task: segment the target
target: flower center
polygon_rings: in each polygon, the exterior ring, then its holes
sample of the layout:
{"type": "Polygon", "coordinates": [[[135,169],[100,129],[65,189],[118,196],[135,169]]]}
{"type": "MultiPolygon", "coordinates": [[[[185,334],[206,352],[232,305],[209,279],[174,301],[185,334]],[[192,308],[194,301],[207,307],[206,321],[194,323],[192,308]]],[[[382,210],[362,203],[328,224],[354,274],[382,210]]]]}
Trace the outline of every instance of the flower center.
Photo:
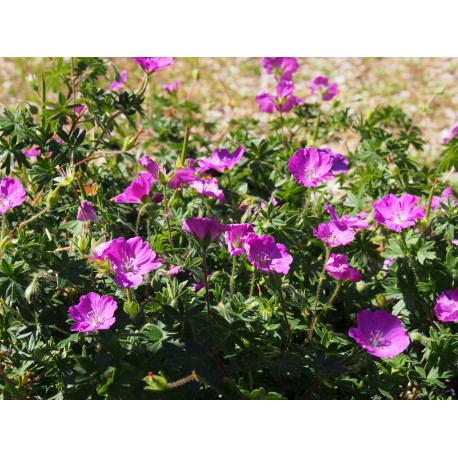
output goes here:
{"type": "Polygon", "coordinates": [[[121,268],[124,273],[134,272],[136,269],[135,262],[134,264],[135,258],[124,258],[122,264],[121,263],[121,268]]]}
{"type": "Polygon", "coordinates": [[[388,344],[389,342],[385,342],[385,339],[382,331],[378,330],[374,330],[370,332],[369,340],[369,344],[374,348],[378,348],[383,346],[387,343],[388,344]]]}
{"type": "Polygon", "coordinates": [[[407,217],[407,215],[403,214],[401,210],[394,210],[393,213],[393,222],[397,224],[403,224],[405,221],[407,217]]]}
{"type": "Polygon", "coordinates": [[[271,260],[269,256],[265,253],[261,253],[256,256],[256,259],[260,266],[266,268],[268,268],[271,262],[271,260]]]}
{"type": "Polygon", "coordinates": [[[310,180],[312,180],[316,178],[317,176],[316,170],[313,168],[305,167],[304,173],[306,178],[310,180]]]}
{"type": "Polygon", "coordinates": [[[91,324],[91,325],[96,326],[98,326],[104,323],[105,319],[105,318],[100,315],[96,310],[93,310],[87,313],[87,318],[91,324]]]}

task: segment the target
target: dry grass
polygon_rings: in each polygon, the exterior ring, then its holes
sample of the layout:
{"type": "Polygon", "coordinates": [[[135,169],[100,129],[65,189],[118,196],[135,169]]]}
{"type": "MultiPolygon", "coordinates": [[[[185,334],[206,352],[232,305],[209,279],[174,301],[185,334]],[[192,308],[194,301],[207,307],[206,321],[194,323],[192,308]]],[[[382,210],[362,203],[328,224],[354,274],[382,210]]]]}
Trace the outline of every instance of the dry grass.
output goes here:
{"type": "MultiPolygon", "coordinates": [[[[294,79],[299,97],[307,98],[308,94],[307,81],[319,74],[329,75],[330,79],[339,83],[340,99],[346,104],[350,104],[355,110],[365,112],[372,109],[378,104],[397,104],[418,121],[430,145],[430,151],[426,151],[429,156],[436,156],[445,129],[458,120],[458,63],[457,58],[298,58],[302,66],[294,79]]],[[[265,121],[267,116],[259,112],[254,97],[259,90],[273,91],[274,85],[272,77],[261,72],[258,58],[176,58],[175,65],[155,74],[159,91],[161,85],[179,78],[181,82],[181,97],[185,96],[200,103],[208,119],[218,121],[223,129],[229,119],[236,117],[252,116],[265,121]],[[192,73],[197,67],[200,72],[200,79],[196,82],[192,77],[192,73]]],[[[51,65],[50,59],[2,58],[0,62],[0,106],[14,106],[21,101],[36,97],[25,79],[28,73],[38,74],[51,65]]],[[[134,87],[140,80],[141,72],[131,59],[115,58],[112,62],[120,69],[130,69],[129,84],[134,87]]]]}

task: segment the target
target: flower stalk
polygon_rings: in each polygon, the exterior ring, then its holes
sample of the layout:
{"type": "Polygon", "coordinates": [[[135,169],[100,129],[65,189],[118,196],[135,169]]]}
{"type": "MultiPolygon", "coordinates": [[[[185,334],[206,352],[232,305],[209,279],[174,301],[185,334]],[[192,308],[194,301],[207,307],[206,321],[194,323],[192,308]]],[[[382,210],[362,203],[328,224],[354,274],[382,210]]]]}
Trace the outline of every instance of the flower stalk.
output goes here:
{"type": "Polygon", "coordinates": [[[324,279],[326,271],[326,265],[328,261],[331,254],[331,247],[326,247],[326,254],[322,271],[319,278],[316,295],[314,308],[308,338],[310,342],[313,336],[314,328],[316,321],[317,308],[319,301],[320,294],[322,283],[324,279]]]}

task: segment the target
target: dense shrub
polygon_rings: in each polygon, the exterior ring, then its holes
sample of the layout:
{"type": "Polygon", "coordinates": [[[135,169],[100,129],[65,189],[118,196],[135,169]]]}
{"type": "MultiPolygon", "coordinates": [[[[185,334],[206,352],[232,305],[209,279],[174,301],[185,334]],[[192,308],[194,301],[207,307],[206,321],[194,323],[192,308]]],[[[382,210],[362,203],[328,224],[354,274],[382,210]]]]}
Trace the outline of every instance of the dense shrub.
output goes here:
{"type": "Polygon", "coordinates": [[[271,92],[260,92],[254,101],[269,116],[268,124],[252,119],[232,119],[224,132],[206,118],[199,105],[182,96],[182,89],[192,81],[175,82],[164,89],[155,83],[156,71],[167,72],[172,58],[136,58],[137,67],[129,75],[104,58],[55,59],[50,70],[30,78],[37,95],[13,108],[6,108],[0,118],[0,145],[2,234],[0,244],[0,391],[2,398],[71,399],[411,399],[445,399],[454,397],[457,384],[458,258],[458,201],[440,173],[458,167],[458,139],[452,130],[437,164],[419,163],[425,143],[419,128],[398,106],[380,106],[364,115],[340,104],[337,86],[321,75],[310,82],[310,94],[296,94],[293,82],[299,65],[295,59],[266,58],[261,61],[271,80],[271,92]]]}

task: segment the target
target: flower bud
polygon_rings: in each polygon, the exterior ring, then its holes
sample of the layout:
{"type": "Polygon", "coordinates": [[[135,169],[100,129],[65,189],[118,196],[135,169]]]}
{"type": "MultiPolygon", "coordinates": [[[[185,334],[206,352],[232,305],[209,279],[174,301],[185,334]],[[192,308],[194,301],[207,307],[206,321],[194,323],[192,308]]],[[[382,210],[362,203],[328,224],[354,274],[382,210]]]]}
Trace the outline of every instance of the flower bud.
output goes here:
{"type": "Polygon", "coordinates": [[[133,317],[137,314],[139,310],[139,306],[137,302],[128,300],[124,303],[123,308],[124,311],[128,316],[133,317]]]}
{"type": "Polygon", "coordinates": [[[356,284],[357,291],[360,293],[362,293],[366,290],[367,286],[367,284],[363,281],[358,281],[356,284]]]}
{"type": "Polygon", "coordinates": [[[383,307],[386,303],[386,299],[384,295],[380,293],[376,295],[376,302],[378,306],[383,307]]]}
{"type": "Polygon", "coordinates": [[[46,203],[49,208],[53,207],[56,204],[58,200],[59,186],[49,192],[46,199],[46,203]]]}

